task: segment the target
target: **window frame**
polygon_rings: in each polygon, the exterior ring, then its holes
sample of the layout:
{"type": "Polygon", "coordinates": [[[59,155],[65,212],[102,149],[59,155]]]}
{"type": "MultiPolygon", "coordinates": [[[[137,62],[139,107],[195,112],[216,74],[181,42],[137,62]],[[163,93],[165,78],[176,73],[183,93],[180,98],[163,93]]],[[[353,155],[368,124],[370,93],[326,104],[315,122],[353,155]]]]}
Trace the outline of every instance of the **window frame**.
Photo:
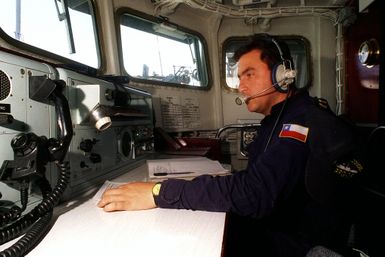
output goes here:
{"type": "MultiPolygon", "coordinates": [[[[53,60],[50,62],[59,62],[60,64],[53,63],[52,65],[56,65],[67,68],[71,69],[75,69],[80,72],[86,74],[95,76],[97,75],[97,71],[102,69],[103,64],[101,47],[100,40],[100,30],[97,19],[98,11],[95,5],[94,0],[88,0],[93,12],[92,16],[92,20],[95,30],[95,42],[96,50],[97,57],[99,64],[97,68],[87,65],[50,51],[18,40],[14,38],[9,35],[0,27],[0,38],[10,45],[20,49],[24,51],[39,55],[39,56],[53,60]]],[[[20,55],[26,55],[25,53],[20,55]]]]}
{"type": "MultiPolygon", "coordinates": [[[[305,85],[306,86],[300,87],[304,89],[308,89],[312,86],[313,80],[313,69],[311,63],[312,63],[311,56],[311,49],[309,40],[303,36],[299,35],[273,35],[279,41],[291,40],[295,40],[302,41],[305,47],[305,56],[307,64],[307,81],[305,85]]],[[[228,45],[233,42],[240,43],[246,43],[250,36],[236,36],[234,37],[229,37],[223,42],[222,46],[221,62],[222,60],[221,69],[221,83],[226,91],[238,93],[239,92],[238,88],[232,88],[227,85],[226,78],[226,50],[228,45]]]]}
{"type": "Polygon", "coordinates": [[[198,32],[181,26],[177,24],[170,22],[167,18],[154,16],[126,7],[122,7],[117,10],[115,18],[116,29],[118,49],[119,59],[119,65],[122,72],[125,75],[129,77],[131,81],[138,83],[170,87],[180,88],[184,88],[196,90],[201,90],[208,91],[212,86],[212,77],[210,65],[210,61],[208,47],[207,43],[204,37],[198,32]],[[130,75],[126,70],[124,66],[123,50],[120,26],[121,26],[121,17],[126,14],[136,16],[142,19],[144,19],[150,22],[161,23],[165,21],[169,24],[176,27],[180,31],[196,36],[201,42],[202,48],[204,52],[204,58],[206,70],[205,72],[207,75],[207,86],[196,86],[169,82],[146,79],[135,77],[130,75]]]}

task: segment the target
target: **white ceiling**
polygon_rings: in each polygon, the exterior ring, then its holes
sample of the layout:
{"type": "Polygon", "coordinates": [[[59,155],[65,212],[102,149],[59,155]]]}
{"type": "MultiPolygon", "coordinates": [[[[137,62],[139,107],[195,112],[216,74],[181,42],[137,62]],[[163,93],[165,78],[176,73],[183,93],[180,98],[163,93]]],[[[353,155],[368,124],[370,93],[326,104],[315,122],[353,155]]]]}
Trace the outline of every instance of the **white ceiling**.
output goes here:
{"type": "Polygon", "coordinates": [[[222,4],[233,7],[252,8],[287,7],[342,7],[348,0],[215,0],[216,3],[222,4]]]}
{"type": "Polygon", "coordinates": [[[341,9],[351,0],[151,0],[160,14],[168,14],[174,12],[177,7],[182,3],[191,7],[216,13],[231,17],[253,19],[261,19],[259,18],[271,19],[280,17],[308,15],[316,15],[330,17],[335,21],[338,11],[341,9]]]}

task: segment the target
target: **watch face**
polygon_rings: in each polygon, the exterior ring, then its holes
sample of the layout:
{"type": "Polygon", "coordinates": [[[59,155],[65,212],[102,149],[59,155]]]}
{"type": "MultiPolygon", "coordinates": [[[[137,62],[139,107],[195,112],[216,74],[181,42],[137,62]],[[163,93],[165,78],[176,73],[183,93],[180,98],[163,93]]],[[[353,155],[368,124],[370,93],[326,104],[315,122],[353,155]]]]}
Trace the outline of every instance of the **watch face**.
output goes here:
{"type": "Polygon", "coordinates": [[[158,196],[160,191],[161,185],[161,183],[156,183],[152,189],[152,193],[154,196],[158,196]]]}

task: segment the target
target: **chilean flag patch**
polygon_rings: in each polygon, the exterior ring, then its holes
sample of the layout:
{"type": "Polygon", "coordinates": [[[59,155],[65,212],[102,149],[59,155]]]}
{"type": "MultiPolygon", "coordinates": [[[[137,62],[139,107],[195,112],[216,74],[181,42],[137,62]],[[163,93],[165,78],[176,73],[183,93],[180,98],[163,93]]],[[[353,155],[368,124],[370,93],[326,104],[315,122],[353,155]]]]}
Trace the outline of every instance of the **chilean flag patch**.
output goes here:
{"type": "Polygon", "coordinates": [[[302,126],[295,124],[283,124],[283,127],[279,135],[279,137],[284,138],[292,138],[298,140],[302,142],[306,142],[309,129],[310,128],[302,126]]]}

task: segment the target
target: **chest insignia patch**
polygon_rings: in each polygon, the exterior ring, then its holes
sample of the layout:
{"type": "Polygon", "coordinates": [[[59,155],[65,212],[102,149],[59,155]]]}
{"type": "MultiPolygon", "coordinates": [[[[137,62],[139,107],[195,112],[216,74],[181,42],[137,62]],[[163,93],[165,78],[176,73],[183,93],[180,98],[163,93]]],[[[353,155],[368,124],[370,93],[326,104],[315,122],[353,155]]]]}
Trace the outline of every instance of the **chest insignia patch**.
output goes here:
{"type": "Polygon", "coordinates": [[[292,138],[302,142],[306,142],[309,130],[309,129],[310,128],[295,124],[283,124],[283,127],[279,135],[279,137],[284,138],[292,138]]]}

